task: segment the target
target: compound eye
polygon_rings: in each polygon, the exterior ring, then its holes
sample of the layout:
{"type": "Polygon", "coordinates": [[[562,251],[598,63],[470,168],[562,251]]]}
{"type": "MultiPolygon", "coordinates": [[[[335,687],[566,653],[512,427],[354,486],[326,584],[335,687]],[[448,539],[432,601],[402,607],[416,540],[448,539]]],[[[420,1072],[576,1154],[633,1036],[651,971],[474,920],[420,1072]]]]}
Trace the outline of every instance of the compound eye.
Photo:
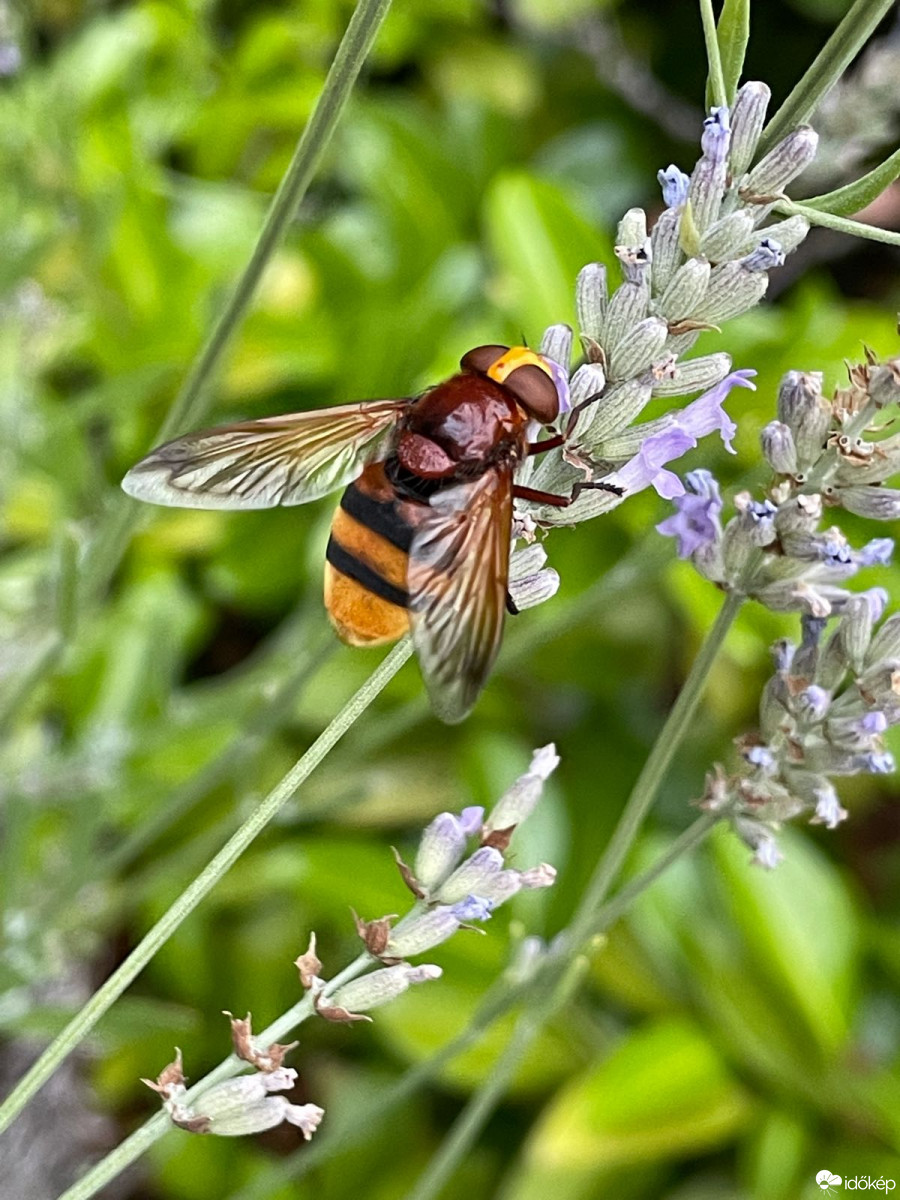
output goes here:
{"type": "Polygon", "coordinates": [[[460,362],[462,369],[487,374],[490,368],[508,351],[509,347],[501,345],[486,345],[472,349],[463,356],[460,362]]]}
{"type": "Polygon", "coordinates": [[[504,385],[510,390],[527,413],[542,424],[550,424],[558,417],[560,409],[559,395],[555,382],[547,372],[532,363],[515,368],[504,380],[504,385]]]}

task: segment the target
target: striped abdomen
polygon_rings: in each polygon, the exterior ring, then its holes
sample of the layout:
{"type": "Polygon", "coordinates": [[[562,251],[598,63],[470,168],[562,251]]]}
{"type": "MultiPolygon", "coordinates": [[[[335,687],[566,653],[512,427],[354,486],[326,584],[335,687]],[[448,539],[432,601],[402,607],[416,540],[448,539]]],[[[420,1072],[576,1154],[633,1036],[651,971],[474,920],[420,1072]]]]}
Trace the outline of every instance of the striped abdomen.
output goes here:
{"type": "Polygon", "coordinates": [[[407,580],[408,554],[419,511],[427,509],[427,505],[398,497],[395,489],[386,476],[383,462],[367,466],[359,478],[348,486],[335,513],[326,553],[325,580],[325,604],[333,625],[343,641],[358,646],[375,645],[396,640],[409,629],[407,580]]]}

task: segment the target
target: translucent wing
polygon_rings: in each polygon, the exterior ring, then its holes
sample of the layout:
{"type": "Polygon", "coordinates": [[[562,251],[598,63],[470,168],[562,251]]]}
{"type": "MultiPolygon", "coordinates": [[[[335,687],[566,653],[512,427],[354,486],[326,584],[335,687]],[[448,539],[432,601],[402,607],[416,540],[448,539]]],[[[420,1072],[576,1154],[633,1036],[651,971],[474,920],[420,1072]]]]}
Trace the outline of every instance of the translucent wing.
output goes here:
{"type": "Polygon", "coordinates": [[[408,399],[377,401],[265,418],[185,435],[158,448],[131,468],[121,483],[124,490],[135,498],[161,505],[214,509],[257,509],[306,503],[347,484],[364,465],[384,452],[397,418],[409,403],[408,399]]]}
{"type": "Polygon", "coordinates": [[[512,478],[510,469],[497,467],[474,480],[433,496],[427,514],[412,539],[408,577],[413,639],[434,710],[444,720],[453,724],[463,719],[471,709],[488,676],[499,648],[505,615],[512,518],[512,478]]]}

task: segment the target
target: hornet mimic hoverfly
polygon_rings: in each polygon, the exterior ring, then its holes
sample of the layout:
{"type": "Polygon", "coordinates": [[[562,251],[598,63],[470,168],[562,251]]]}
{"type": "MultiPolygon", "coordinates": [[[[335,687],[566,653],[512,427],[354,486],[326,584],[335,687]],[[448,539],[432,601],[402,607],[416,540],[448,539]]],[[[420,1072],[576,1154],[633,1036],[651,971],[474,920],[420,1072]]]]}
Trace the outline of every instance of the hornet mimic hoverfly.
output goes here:
{"type": "Polygon", "coordinates": [[[156,449],[128,472],[121,486],[134,498],[162,505],[214,509],[257,509],[306,503],[346,487],[334,517],[326,553],[325,606],[340,639],[354,646],[371,646],[394,641],[410,630],[433,707],[440,718],[453,724],[467,716],[487,678],[499,648],[506,610],[516,612],[507,590],[514,498],[562,507],[569,505],[582,488],[604,484],[576,484],[571,496],[557,496],[515,484],[514,469],[528,455],[561,446],[562,434],[531,444],[526,431],[533,420],[547,427],[561,415],[561,396],[550,361],[527,348],[492,345],[472,349],[461,359],[461,372],[416,397],[360,403],[248,421],[183,436],[156,449]]]}

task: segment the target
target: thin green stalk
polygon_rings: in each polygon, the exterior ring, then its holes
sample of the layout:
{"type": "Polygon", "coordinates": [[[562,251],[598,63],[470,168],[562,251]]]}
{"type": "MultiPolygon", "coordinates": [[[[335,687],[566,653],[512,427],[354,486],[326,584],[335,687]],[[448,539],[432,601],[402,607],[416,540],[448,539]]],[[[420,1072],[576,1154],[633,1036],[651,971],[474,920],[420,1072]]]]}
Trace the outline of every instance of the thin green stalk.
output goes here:
{"type": "MultiPolygon", "coordinates": [[[[85,1176],[60,1196],[57,1200],[87,1200],[135,1161],[156,1141],[173,1127],[166,1112],[159,1112],[95,1165],[85,1176]]],[[[286,1035],[313,1014],[312,996],[308,992],[298,1003],[255,1037],[261,1045],[269,1045],[286,1035]]],[[[189,1089],[184,1099],[186,1104],[190,1104],[215,1084],[246,1071],[247,1063],[230,1054],[226,1059],[189,1089]]],[[[364,973],[374,961],[368,953],[363,953],[325,985],[321,996],[328,996],[344,984],[364,973]]]]}
{"type": "Polygon", "coordinates": [[[728,594],[693,664],[681,690],[655,742],[633,787],[613,834],[600,859],[583,896],[570,930],[573,945],[581,945],[590,934],[597,910],[605,899],[614,880],[633,845],[642,824],[658,792],[668,768],[695,716],[711,668],[744,599],[740,593],[733,592],[728,594]]]}
{"type": "Polygon", "coordinates": [[[787,216],[798,215],[805,217],[810,224],[831,229],[848,235],[891,245],[900,245],[900,232],[888,230],[849,218],[826,212],[807,204],[786,199],[776,202],[775,208],[778,212],[787,216]]]}
{"type": "Polygon", "coordinates": [[[0,1108],[0,1133],[4,1130],[67,1056],[71,1053],[173,933],[274,817],[407,660],[412,652],[410,640],[406,637],[395,647],[306,752],[146,935],[138,945],[64,1029],[23,1078],[0,1108]]]}
{"type": "Polygon", "coordinates": [[[758,150],[759,154],[765,153],[796,126],[809,120],[823,97],[844,72],[882,19],[893,8],[894,0],[855,0],[818,55],[763,131],[758,150]]]}
{"type": "Polygon", "coordinates": [[[709,69],[709,84],[714,106],[723,106],[728,104],[728,97],[726,88],[712,0],[700,0],[700,10],[709,69]]]}
{"type": "MultiPolygon", "coordinates": [[[[492,1025],[520,1002],[534,997],[538,988],[565,969],[557,954],[545,960],[536,976],[526,979],[504,980],[485,996],[473,1018],[463,1031],[428,1059],[411,1068],[398,1082],[356,1115],[353,1125],[342,1127],[337,1134],[324,1133],[318,1136],[314,1145],[263,1172],[250,1184],[229,1196],[226,1200],[262,1200],[347,1149],[360,1147],[362,1138],[373,1136],[388,1115],[437,1075],[443,1067],[474,1044],[492,1025]]],[[[653,864],[635,877],[596,912],[592,932],[593,936],[607,929],[676,861],[687,854],[703,841],[720,818],[714,814],[704,814],[689,826],[653,864]]]]}
{"type": "MultiPolygon", "coordinates": [[[[194,362],[154,441],[164,442],[191,425],[200,422],[209,411],[209,388],[228,346],[246,314],[268,262],[284,238],[334,132],[361,69],[389,9],[391,0],[359,0],[331,65],[317,103],[300,138],[288,168],[276,192],[251,257],[198,357],[194,362]]],[[[100,530],[86,565],[81,601],[91,602],[105,588],[125,550],[141,507],[135,502],[120,495],[105,527],[100,530]]]]}
{"type": "Polygon", "coordinates": [[[522,1013],[506,1045],[483,1082],[467,1103],[413,1188],[407,1194],[404,1200],[432,1200],[439,1195],[474,1144],[484,1126],[502,1099],[520,1064],[545,1025],[570,998],[587,969],[588,961],[581,955],[570,962],[560,978],[558,974],[552,984],[546,976],[544,986],[537,989],[538,998],[522,1013]]]}

